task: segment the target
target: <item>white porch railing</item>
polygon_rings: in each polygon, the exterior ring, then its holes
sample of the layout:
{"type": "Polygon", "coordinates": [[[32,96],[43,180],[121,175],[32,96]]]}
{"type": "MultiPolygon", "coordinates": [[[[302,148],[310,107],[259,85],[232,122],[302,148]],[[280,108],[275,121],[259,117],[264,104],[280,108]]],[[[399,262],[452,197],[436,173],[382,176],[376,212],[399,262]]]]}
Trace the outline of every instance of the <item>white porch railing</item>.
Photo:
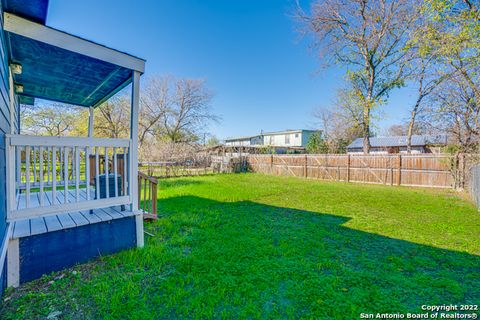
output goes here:
{"type": "Polygon", "coordinates": [[[29,136],[21,135],[7,135],[6,139],[7,157],[7,166],[8,210],[7,219],[11,221],[15,220],[56,214],[64,212],[87,210],[117,205],[124,205],[131,204],[133,198],[129,187],[131,154],[130,152],[131,140],[123,139],[29,136]]]}

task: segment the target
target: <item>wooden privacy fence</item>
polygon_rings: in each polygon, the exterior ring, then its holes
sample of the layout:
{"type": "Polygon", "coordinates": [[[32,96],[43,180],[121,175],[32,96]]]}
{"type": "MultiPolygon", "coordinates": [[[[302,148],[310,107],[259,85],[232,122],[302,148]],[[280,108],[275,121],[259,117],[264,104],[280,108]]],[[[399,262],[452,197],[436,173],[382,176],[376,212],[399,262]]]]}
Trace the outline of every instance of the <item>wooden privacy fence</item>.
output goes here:
{"type": "Polygon", "coordinates": [[[200,161],[191,160],[175,161],[151,162],[139,162],[139,169],[146,173],[150,176],[161,178],[180,177],[185,176],[194,176],[205,175],[214,173],[211,166],[211,161],[209,158],[205,158],[200,161]]]}
{"type": "Polygon", "coordinates": [[[326,155],[248,155],[247,160],[249,169],[254,172],[276,175],[281,175],[326,180],[394,185],[451,188],[455,187],[455,175],[451,169],[458,166],[459,158],[448,154],[428,154],[412,155],[404,154],[370,155],[324,154],[326,155]]]}
{"type": "Polygon", "coordinates": [[[469,185],[470,187],[470,194],[473,200],[479,209],[480,209],[480,165],[476,165],[471,168],[470,181],[469,185]]]}

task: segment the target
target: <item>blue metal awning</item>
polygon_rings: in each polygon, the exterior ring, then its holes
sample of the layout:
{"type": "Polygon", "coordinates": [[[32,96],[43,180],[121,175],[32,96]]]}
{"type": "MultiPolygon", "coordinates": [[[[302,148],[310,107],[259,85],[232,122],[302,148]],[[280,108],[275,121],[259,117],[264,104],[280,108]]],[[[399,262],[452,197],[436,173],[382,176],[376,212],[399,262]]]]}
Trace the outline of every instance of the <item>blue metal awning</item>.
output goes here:
{"type": "Polygon", "coordinates": [[[22,88],[22,92],[17,91],[21,101],[31,103],[33,98],[37,98],[88,107],[97,106],[130,83],[133,70],[143,73],[144,69],[144,60],[126,54],[71,35],[61,31],[41,25],[6,12],[5,17],[5,28],[11,63],[21,64],[22,69],[21,73],[13,75],[15,84],[22,88]]]}

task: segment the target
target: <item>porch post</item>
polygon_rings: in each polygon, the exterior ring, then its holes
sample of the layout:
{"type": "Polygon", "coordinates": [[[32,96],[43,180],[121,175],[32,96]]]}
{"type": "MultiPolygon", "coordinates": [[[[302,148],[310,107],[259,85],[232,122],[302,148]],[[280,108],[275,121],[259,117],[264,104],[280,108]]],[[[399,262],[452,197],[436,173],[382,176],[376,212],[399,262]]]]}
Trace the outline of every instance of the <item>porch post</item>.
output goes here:
{"type": "MultiPolygon", "coordinates": [[[[138,138],[139,116],[139,102],[140,72],[133,70],[132,79],[131,115],[131,124],[130,133],[131,145],[129,153],[130,153],[130,178],[129,182],[130,188],[130,195],[132,204],[131,208],[133,212],[138,211],[138,168],[138,138]]],[[[136,214],[136,229],[137,247],[144,247],[143,214],[136,214]]]]}
{"type": "Polygon", "coordinates": [[[19,243],[19,239],[12,239],[8,241],[7,258],[7,286],[17,288],[20,284],[20,262],[19,243]]]}
{"type": "Polygon", "coordinates": [[[88,131],[88,137],[93,137],[94,117],[94,111],[93,107],[90,107],[89,110],[89,114],[88,131]]]}
{"type": "Polygon", "coordinates": [[[10,134],[14,134],[16,133],[15,122],[15,108],[14,85],[12,72],[10,67],[8,68],[9,76],[9,97],[10,121],[10,134]]]}
{"type": "Polygon", "coordinates": [[[19,167],[20,160],[19,155],[17,158],[16,151],[16,147],[11,145],[11,140],[10,136],[5,138],[6,150],[6,185],[7,207],[7,219],[11,219],[11,212],[15,209],[16,201],[16,181],[21,177],[16,177],[16,163],[19,167]],[[15,162],[18,161],[18,163],[15,162]]]}
{"type": "MultiPolygon", "coordinates": [[[[6,186],[7,208],[6,217],[8,221],[11,217],[11,213],[16,204],[16,184],[17,180],[16,173],[16,167],[17,161],[20,162],[20,157],[17,158],[15,146],[11,145],[10,137],[5,137],[6,159],[6,186]]],[[[5,245],[7,249],[6,251],[7,267],[7,287],[18,287],[20,284],[19,269],[20,271],[19,239],[10,239],[10,232],[12,232],[12,224],[8,222],[8,226],[5,245]]],[[[10,119],[10,134],[18,133],[15,126],[15,101],[13,76],[11,68],[8,68],[9,76],[9,97],[10,119]]],[[[2,259],[0,262],[5,263],[2,259]]]]}

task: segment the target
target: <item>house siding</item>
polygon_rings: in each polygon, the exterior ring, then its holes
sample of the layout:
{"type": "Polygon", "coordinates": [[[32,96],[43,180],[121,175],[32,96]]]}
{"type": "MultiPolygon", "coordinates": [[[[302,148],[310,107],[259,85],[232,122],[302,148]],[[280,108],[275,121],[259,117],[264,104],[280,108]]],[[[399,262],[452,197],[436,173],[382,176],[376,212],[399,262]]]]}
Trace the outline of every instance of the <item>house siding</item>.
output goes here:
{"type": "Polygon", "coordinates": [[[314,133],[311,131],[303,130],[303,131],[274,134],[265,134],[263,141],[265,145],[279,146],[284,147],[305,147],[310,137],[314,133]],[[287,140],[287,136],[289,137],[287,140]]]}
{"type": "Polygon", "coordinates": [[[228,146],[249,146],[251,145],[250,138],[246,138],[245,139],[231,140],[225,142],[227,143],[224,143],[228,146]]]}
{"type": "Polygon", "coordinates": [[[302,147],[306,146],[310,137],[316,132],[312,130],[294,130],[296,131],[275,132],[262,134],[250,137],[243,137],[235,139],[227,139],[225,143],[226,146],[261,146],[259,145],[278,147],[283,148],[276,151],[286,152],[285,148],[296,147],[294,148],[302,147]]]}
{"type": "Polygon", "coordinates": [[[301,133],[287,133],[283,134],[278,134],[264,135],[264,144],[266,145],[277,146],[301,146],[301,133]]]}
{"type": "MultiPolygon", "coordinates": [[[[8,67],[9,59],[7,53],[6,36],[3,27],[3,8],[0,1],[0,240],[0,246],[2,242],[7,246],[8,240],[5,244],[3,240],[6,234],[6,230],[7,226],[6,221],[6,211],[7,207],[6,200],[6,158],[5,135],[9,133],[11,129],[10,118],[9,80],[8,67]]],[[[4,267],[1,275],[0,276],[0,296],[3,292],[6,284],[6,267],[4,267]]],[[[14,114],[16,120],[13,124],[18,132],[19,124],[18,120],[19,116],[18,99],[15,102],[15,110],[14,114]]],[[[0,263],[6,265],[4,261],[0,261],[0,263]]]]}

